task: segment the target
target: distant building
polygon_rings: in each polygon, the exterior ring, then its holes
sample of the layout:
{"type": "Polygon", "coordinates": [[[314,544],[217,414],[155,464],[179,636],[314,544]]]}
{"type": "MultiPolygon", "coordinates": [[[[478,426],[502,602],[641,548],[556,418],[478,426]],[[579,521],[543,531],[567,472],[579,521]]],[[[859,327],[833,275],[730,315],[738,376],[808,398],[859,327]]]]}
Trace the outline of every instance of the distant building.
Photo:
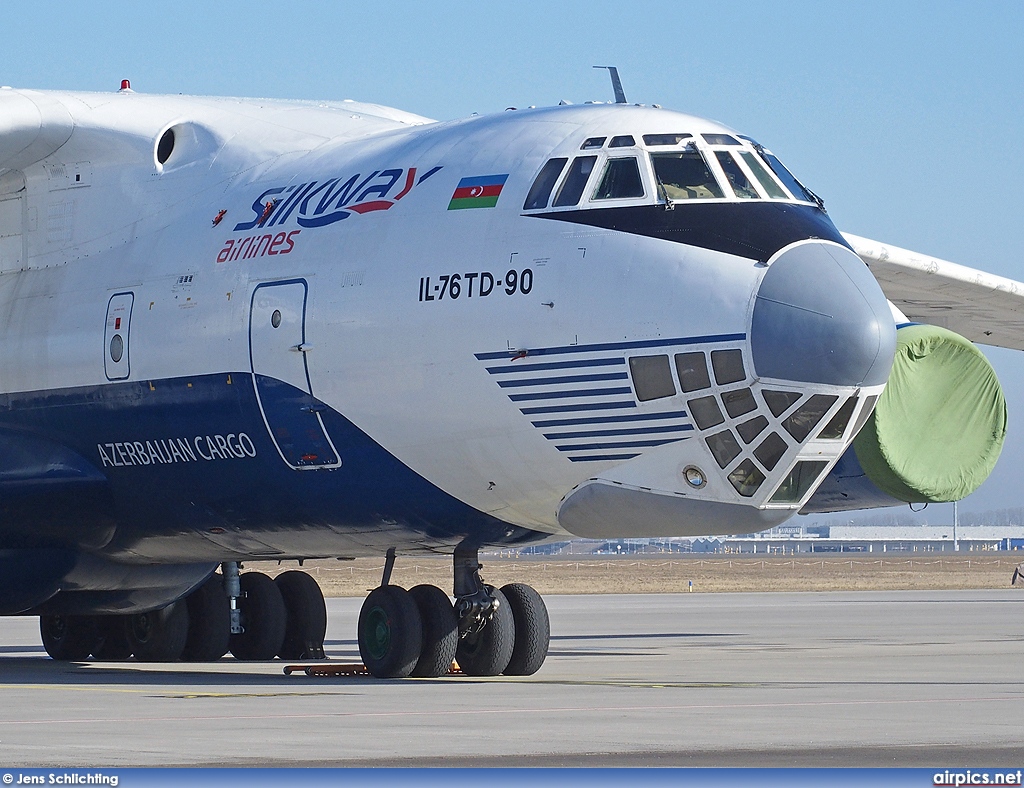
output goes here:
{"type": "Polygon", "coordinates": [[[1024,551],[1024,525],[962,525],[958,527],[954,544],[952,525],[799,525],[787,524],[759,533],[741,535],[694,538],[650,538],[640,539],[552,541],[514,551],[518,555],[584,556],[591,555],[623,555],[677,553],[774,553],[783,554],[851,552],[886,553],[917,553],[954,552],[958,546],[959,552],[1024,551]]]}
{"type": "Polygon", "coordinates": [[[1024,527],[1017,525],[958,526],[955,541],[952,525],[940,526],[882,526],[848,525],[804,526],[784,525],[761,533],[738,536],[710,537],[694,540],[691,548],[695,552],[781,553],[844,552],[955,552],[978,552],[1024,550],[1024,527]]]}

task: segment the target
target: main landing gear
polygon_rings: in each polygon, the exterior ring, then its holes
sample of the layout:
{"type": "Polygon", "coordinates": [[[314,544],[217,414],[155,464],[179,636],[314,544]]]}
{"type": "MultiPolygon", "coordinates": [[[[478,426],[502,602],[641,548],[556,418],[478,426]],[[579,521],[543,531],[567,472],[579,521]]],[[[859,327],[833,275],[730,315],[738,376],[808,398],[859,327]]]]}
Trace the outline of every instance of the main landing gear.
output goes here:
{"type": "Polygon", "coordinates": [[[513,583],[497,589],[482,582],[477,549],[457,549],[454,556],[454,589],[456,600],[454,607],[444,592],[434,586],[420,585],[408,591],[389,583],[396,555],[393,549],[388,551],[381,586],[373,590],[364,602],[359,616],[358,640],[361,657],[370,673],[381,678],[399,678],[409,676],[438,677],[448,673],[454,658],[465,674],[474,676],[531,675],[541,667],[547,654],[549,642],[549,621],[546,608],[539,594],[528,585],[513,583]]]}
{"type": "MultiPolygon", "coordinates": [[[[227,563],[187,597],[158,610],[127,616],[40,616],[40,627],[44,648],[54,660],[71,661],[136,659],[141,662],[216,661],[229,652],[240,660],[267,660],[280,657],[289,661],[323,659],[327,617],[323,595],[314,578],[301,571],[287,571],[273,579],[259,572],[240,573],[237,563],[227,563]]],[[[454,555],[454,606],[445,592],[432,585],[419,585],[407,591],[390,583],[395,560],[394,548],[388,551],[381,585],[370,593],[362,605],[358,622],[358,645],[363,662],[371,674],[380,678],[439,677],[449,673],[456,660],[463,673],[473,676],[531,675],[541,668],[549,647],[549,620],[544,601],[528,584],[512,583],[498,589],[482,582],[477,549],[457,549],[454,555]]]]}
{"type": "Polygon", "coordinates": [[[230,651],[238,660],[301,659],[323,659],[327,617],[323,594],[315,580],[303,571],[287,571],[273,579],[257,571],[239,574],[236,562],[222,565],[222,574],[216,574],[187,597],[156,611],[126,616],[40,616],[40,627],[44,648],[53,659],[62,661],[121,660],[134,656],[141,662],[216,661],[230,651]]]}

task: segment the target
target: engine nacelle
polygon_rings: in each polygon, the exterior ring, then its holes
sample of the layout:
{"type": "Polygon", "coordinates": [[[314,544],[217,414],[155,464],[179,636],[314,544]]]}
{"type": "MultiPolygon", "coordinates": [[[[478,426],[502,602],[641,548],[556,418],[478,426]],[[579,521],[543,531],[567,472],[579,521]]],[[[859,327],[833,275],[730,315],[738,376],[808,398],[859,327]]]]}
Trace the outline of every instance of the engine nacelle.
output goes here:
{"type": "Polygon", "coordinates": [[[1007,421],[1006,404],[997,376],[985,356],[968,340],[948,330],[928,325],[911,325],[898,329],[896,355],[890,376],[872,414],[846,452],[801,511],[805,514],[893,506],[903,503],[936,503],[960,500],[976,490],[990,474],[1000,454],[1005,437],[1007,421]]]}

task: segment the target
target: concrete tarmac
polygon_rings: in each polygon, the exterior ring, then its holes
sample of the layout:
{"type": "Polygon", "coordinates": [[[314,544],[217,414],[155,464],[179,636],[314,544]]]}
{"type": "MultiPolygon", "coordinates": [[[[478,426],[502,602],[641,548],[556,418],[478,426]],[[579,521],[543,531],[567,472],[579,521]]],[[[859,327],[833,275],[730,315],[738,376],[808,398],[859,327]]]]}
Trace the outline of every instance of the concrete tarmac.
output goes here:
{"type": "MultiPolygon", "coordinates": [[[[1024,592],[1000,591],[547,596],[553,635],[548,661],[535,677],[382,681],[364,677],[326,679],[283,675],[281,662],[241,663],[229,658],[208,665],[116,663],[61,664],[48,659],[40,644],[37,619],[0,619],[0,761],[7,767],[54,766],[769,766],[829,766],[1018,767],[1024,764],[1024,592]]],[[[334,661],[359,661],[355,635],[360,599],[332,599],[327,652],[334,661]]]]}

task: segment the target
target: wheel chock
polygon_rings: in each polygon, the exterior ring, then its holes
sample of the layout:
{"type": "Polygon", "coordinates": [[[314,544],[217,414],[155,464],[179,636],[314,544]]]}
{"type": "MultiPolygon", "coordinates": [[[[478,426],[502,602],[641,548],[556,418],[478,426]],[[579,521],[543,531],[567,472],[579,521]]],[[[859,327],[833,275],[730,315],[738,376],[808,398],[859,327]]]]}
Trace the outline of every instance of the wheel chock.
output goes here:
{"type": "MultiPolygon", "coordinates": [[[[311,677],[371,676],[365,665],[361,663],[327,664],[321,663],[310,665],[286,665],[283,669],[284,675],[291,675],[296,672],[311,677]]],[[[462,669],[454,661],[448,675],[463,675],[462,669]]]]}

